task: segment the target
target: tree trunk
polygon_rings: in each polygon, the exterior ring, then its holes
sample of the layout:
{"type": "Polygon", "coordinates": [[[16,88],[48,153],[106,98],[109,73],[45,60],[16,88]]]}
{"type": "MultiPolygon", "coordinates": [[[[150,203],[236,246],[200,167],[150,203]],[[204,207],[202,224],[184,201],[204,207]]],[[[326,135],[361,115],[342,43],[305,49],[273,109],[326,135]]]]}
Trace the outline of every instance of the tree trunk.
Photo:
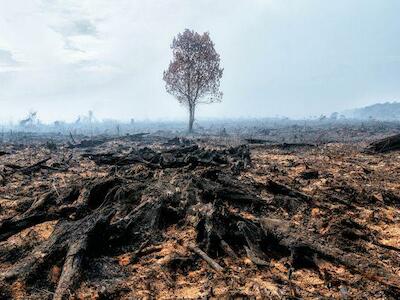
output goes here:
{"type": "Polygon", "coordinates": [[[189,121],[188,132],[191,133],[193,132],[193,126],[194,120],[195,108],[194,106],[190,106],[189,109],[189,121]]]}

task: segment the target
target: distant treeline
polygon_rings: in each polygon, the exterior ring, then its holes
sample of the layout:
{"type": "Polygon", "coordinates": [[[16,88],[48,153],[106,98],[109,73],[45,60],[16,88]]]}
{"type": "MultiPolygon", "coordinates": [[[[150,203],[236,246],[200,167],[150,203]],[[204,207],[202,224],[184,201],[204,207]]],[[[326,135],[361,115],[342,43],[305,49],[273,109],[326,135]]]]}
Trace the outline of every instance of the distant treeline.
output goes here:
{"type": "Polygon", "coordinates": [[[400,102],[387,102],[385,103],[379,103],[364,107],[351,110],[344,113],[346,117],[357,119],[361,119],[363,120],[370,119],[390,121],[400,121],[400,102]]]}

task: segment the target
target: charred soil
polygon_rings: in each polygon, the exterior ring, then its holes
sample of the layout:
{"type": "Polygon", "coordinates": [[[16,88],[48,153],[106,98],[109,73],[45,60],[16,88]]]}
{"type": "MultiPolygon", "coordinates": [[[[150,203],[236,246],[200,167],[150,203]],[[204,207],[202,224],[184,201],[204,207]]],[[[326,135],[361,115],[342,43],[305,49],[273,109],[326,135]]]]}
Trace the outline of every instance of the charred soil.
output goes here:
{"type": "Polygon", "coordinates": [[[50,145],[40,143],[25,145],[10,143],[2,145],[0,159],[0,299],[135,299],[146,298],[169,299],[227,298],[292,299],[332,298],[339,299],[400,299],[400,152],[370,153],[363,142],[314,144],[310,143],[266,145],[254,139],[206,139],[164,138],[144,134],[79,142],[75,144],[59,142],[50,145]]]}

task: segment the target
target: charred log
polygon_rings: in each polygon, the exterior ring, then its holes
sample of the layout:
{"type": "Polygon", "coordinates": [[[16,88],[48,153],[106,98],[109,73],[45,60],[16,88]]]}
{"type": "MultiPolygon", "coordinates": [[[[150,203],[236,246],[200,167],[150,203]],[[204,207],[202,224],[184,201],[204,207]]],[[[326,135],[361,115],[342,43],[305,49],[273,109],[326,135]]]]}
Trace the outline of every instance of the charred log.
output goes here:
{"type": "Polygon", "coordinates": [[[392,151],[400,150],[400,134],[399,134],[392,136],[375,141],[370,144],[366,149],[367,152],[378,153],[384,153],[392,151]]]}

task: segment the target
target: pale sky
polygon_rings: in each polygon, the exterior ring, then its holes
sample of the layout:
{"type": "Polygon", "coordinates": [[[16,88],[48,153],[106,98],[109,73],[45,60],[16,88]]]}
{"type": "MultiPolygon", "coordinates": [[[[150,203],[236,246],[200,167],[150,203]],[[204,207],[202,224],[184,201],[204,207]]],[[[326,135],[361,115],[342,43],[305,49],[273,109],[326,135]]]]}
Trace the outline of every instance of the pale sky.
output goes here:
{"type": "Polygon", "coordinates": [[[300,117],[340,111],[377,102],[400,100],[400,0],[392,0],[195,0],[0,0],[0,121],[19,120],[31,110],[38,111],[39,118],[45,121],[72,120],[92,109],[98,118],[129,119],[186,119],[186,111],[165,90],[161,75],[171,59],[170,43],[175,35],[187,28],[200,32],[209,31],[219,53],[225,71],[222,79],[223,103],[199,107],[198,118],[222,118],[283,116],[300,117]]]}

